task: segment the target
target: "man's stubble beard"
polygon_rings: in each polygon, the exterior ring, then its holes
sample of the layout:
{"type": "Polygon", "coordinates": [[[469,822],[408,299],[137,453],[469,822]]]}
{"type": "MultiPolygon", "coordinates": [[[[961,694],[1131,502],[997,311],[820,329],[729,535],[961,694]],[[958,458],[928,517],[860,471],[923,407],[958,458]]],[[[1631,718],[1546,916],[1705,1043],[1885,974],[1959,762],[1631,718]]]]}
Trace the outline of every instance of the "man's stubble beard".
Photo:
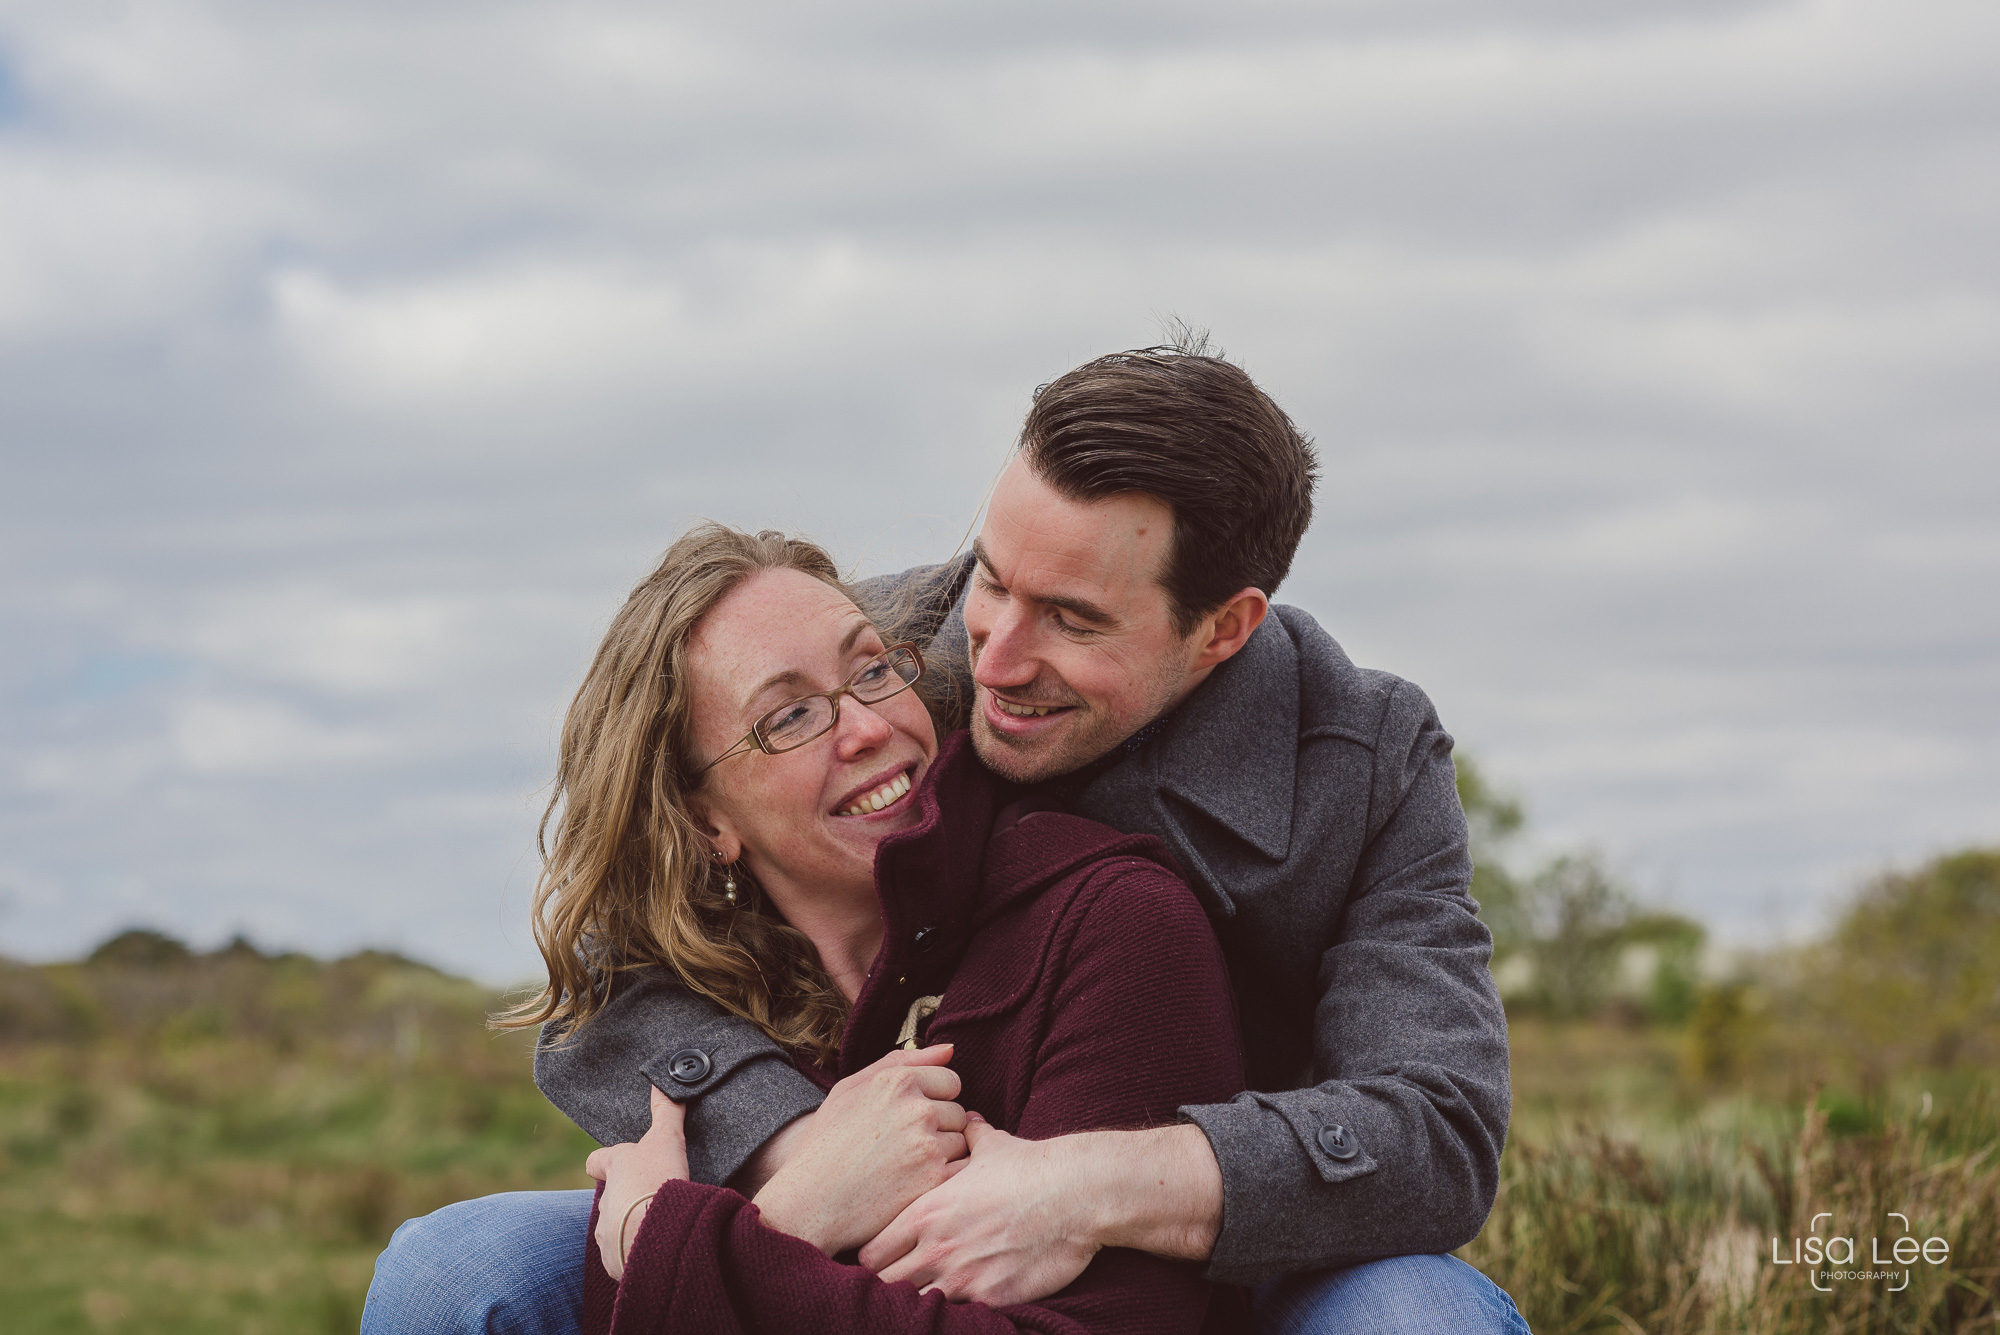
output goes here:
{"type": "Polygon", "coordinates": [[[977,695],[986,688],[975,686],[971,728],[976,753],[987,768],[1010,782],[1026,785],[1038,784],[1078,770],[1106,755],[1126,739],[1158,718],[1172,705],[1186,679],[1185,671],[1165,664],[1152,685],[1151,699],[1141,718],[1127,724],[1111,719],[1086,705],[1078,705],[1070,717],[1078,721],[1052,745],[1022,744],[997,733],[989,724],[977,695]]]}

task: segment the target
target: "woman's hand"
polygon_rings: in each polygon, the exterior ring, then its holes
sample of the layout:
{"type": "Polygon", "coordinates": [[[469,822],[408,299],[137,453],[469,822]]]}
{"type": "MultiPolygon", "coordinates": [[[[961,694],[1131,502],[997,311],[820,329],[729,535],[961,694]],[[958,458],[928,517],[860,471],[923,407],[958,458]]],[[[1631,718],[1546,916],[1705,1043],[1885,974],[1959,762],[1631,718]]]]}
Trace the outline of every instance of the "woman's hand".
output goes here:
{"type": "Polygon", "coordinates": [[[838,1083],[813,1117],[809,1135],[755,1197],[766,1224],[811,1242],[830,1256],[874,1239],[910,1202],[951,1177],[965,1161],[966,1113],[954,1100],[960,1089],[960,1079],[944,1065],[953,1053],[948,1043],[913,1052],[896,1050],[838,1083]]]}
{"type": "Polygon", "coordinates": [[[584,1165],[589,1176],[604,1182],[595,1236],[604,1267],[614,1281],[621,1278],[630,1244],[637,1236],[646,1211],[645,1203],[664,1182],[689,1178],[684,1125],[686,1111],[657,1088],[650,1089],[653,1123],[640,1141],[596,1149],[584,1165]]]}

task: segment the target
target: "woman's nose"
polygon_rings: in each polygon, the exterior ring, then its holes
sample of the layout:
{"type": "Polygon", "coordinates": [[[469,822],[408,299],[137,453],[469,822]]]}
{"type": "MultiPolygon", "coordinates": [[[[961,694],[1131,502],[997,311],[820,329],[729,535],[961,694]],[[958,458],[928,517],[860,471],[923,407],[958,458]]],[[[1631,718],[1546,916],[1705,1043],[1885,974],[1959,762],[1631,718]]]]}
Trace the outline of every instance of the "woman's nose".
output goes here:
{"type": "Polygon", "coordinates": [[[893,733],[893,727],[870,706],[849,695],[842,699],[839,718],[836,725],[837,745],[843,755],[852,755],[883,745],[893,733]]]}

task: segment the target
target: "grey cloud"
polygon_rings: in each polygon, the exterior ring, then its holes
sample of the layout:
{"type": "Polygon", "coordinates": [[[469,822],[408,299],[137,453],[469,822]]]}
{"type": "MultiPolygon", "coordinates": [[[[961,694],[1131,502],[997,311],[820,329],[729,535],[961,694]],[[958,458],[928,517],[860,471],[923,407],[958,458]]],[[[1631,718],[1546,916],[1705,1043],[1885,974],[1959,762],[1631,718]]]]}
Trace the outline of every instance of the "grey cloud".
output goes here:
{"type": "Polygon", "coordinates": [[[604,619],[676,528],[698,514],[805,529],[871,570],[939,556],[958,543],[1034,385],[1093,353],[1152,340],[1166,311],[1206,323],[1323,443],[1322,513],[1283,596],[1313,609],[1361,658],[1423,682],[1465,743],[1526,788],[1545,839],[1597,841],[1638,880],[1741,937],[1811,917],[1874,864],[2000,833],[2000,793],[1980,762],[1999,741],[1994,353],[2000,346],[1995,12],[1980,3],[1395,4],[731,6],[207,3],[168,8],[19,4],[0,23],[0,360],[0,739],[0,951],[59,954],[133,919],[216,939],[237,927],[320,949],[386,942],[497,978],[533,967],[523,915],[551,733],[604,619]]]}

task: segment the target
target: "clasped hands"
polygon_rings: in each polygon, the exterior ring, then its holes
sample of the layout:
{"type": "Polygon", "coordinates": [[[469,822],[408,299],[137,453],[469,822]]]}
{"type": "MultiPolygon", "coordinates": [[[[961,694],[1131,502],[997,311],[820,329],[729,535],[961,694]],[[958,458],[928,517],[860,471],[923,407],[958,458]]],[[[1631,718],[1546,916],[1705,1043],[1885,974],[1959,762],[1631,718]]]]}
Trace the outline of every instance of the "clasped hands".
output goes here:
{"type": "MultiPolygon", "coordinates": [[[[1058,1291],[1081,1273],[1097,1249],[1077,1223],[1076,1193],[1067,1192],[1055,1142],[1029,1142],[1001,1132],[954,1102],[961,1088],[948,1043],[916,1051],[896,1050],[836,1084],[818,1111],[786,1128],[775,1170],[754,1198],[767,1224],[810,1242],[829,1256],[858,1246],[862,1263],[888,1281],[906,1280],[956,1299],[1000,1304],[1027,1301],[1058,1291]]],[[[653,1125],[640,1141],[598,1149],[585,1162],[589,1175],[605,1183],[595,1236],[605,1269],[619,1279],[651,1196],[666,1182],[688,1178],[683,1109],[656,1089],[651,1091],[653,1125]]]]}

